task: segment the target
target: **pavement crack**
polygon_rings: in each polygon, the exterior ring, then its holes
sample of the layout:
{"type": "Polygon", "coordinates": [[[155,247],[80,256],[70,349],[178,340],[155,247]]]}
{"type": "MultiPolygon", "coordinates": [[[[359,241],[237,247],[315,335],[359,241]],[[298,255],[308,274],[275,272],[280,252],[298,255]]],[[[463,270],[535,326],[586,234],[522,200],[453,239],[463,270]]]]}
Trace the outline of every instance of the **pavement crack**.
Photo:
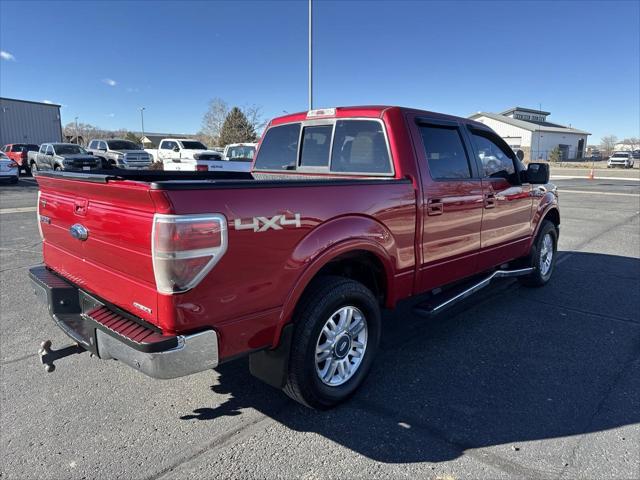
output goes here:
{"type": "MultiPolygon", "coordinates": [[[[640,351],[634,351],[631,356],[623,365],[619,372],[611,382],[605,391],[600,401],[595,408],[593,413],[585,424],[582,432],[588,432],[595,419],[599,415],[603,408],[606,401],[625,374],[636,362],[640,362],[640,351]]],[[[561,480],[567,472],[575,459],[578,450],[583,443],[588,437],[584,435],[578,437],[578,440],[572,449],[568,460],[559,475],[557,480],[561,480]]]]}
{"type": "Polygon", "coordinates": [[[36,356],[38,354],[28,354],[12,359],[0,362],[0,366],[3,366],[19,362],[36,356]]]}
{"type": "Polygon", "coordinates": [[[275,421],[273,417],[282,412],[290,405],[286,400],[276,411],[271,414],[261,414],[256,418],[248,422],[243,426],[236,428],[231,431],[221,434],[191,453],[179,459],[157,472],[145,478],[145,480],[156,480],[162,478],[179,467],[199,457],[214,448],[224,448],[237,438],[242,438],[264,424],[275,421]]]}

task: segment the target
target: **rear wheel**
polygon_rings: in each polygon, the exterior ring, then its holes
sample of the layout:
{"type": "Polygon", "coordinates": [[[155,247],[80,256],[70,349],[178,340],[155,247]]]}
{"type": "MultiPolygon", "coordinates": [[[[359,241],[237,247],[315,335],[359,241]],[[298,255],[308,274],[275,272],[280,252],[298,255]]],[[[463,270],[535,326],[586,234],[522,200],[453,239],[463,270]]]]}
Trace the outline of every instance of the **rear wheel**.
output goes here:
{"type": "Polygon", "coordinates": [[[38,168],[36,162],[31,162],[31,172],[37,172],[38,170],[38,168]]]}
{"type": "Polygon", "coordinates": [[[291,347],[287,380],[284,390],[291,398],[311,408],[326,409],[336,405],[350,397],[362,383],[369,371],[378,347],[381,327],[380,308],[374,294],[359,282],[343,277],[325,276],[315,280],[303,298],[294,320],[295,326],[291,347]]]}
{"type": "Polygon", "coordinates": [[[55,165],[54,167],[54,171],[61,171],[62,169],[60,165],[55,165]]]}
{"type": "Polygon", "coordinates": [[[526,276],[519,277],[519,280],[524,286],[537,287],[545,285],[551,278],[555,265],[557,253],[557,244],[558,236],[556,228],[554,224],[548,220],[544,220],[532,248],[530,256],[530,266],[534,269],[532,273],[526,276]]]}

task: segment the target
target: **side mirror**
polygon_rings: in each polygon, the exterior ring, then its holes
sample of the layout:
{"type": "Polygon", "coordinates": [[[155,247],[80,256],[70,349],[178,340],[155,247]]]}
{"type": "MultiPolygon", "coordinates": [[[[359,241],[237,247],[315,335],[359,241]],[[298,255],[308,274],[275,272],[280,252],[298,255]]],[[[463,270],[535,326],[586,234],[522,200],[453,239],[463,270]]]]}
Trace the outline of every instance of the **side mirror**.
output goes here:
{"type": "Polygon", "coordinates": [[[180,151],[180,147],[179,146],[175,146],[173,149],[174,152],[178,152],[180,151]]]}
{"type": "Polygon", "coordinates": [[[520,149],[519,148],[516,152],[516,154],[517,158],[521,161],[523,161],[524,157],[524,151],[520,149]]]}
{"type": "Polygon", "coordinates": [[[524,176],[523,181],[527,183],[534,184],[545,184],[549,182],[550,175],[549,164],[545,163],[530,163],[527,168],[526,172],[523,172],[524,176]]]}

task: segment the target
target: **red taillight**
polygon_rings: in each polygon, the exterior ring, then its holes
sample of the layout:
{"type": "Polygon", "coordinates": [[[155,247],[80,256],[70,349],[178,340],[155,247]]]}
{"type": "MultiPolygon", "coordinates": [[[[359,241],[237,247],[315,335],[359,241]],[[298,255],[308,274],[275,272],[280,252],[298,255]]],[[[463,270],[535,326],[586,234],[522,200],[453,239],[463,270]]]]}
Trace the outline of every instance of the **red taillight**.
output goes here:
{"type": "Polygon", "coordinates": [[[226,219],[223,215],[217,214],[185,215],[171,215],[155,214],[152,233],[152,252],[154,272],[157,289],[160,293],[179,293],[187,291],[197,285],[214,266],[225,253],[227,246],[227,228],[226,219]]]}
{"type": "Polygon", "coordinates": [[[196,171],[208,171],[208,166],[206,165],[196,165],[196,171]]]}

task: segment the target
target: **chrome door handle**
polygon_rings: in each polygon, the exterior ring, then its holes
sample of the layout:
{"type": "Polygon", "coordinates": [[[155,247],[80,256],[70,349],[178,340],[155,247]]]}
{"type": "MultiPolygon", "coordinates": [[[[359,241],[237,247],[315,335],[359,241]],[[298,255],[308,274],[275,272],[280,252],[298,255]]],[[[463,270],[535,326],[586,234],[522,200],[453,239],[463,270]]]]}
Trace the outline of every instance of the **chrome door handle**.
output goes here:
{"type": "Polygon", "coordinates": [[[489,209],[490,208],[495,208],[496,204],[496,199],[495,194],[491,193],[485,195],[485,208],[489,209]]]}
{"type": "Polygon", "coordinates": [[[427,215],[431,216],[440,215],[443,213],[443,204],[441,201],[437,200],[429,200],[427,204],[427,215]]]}

